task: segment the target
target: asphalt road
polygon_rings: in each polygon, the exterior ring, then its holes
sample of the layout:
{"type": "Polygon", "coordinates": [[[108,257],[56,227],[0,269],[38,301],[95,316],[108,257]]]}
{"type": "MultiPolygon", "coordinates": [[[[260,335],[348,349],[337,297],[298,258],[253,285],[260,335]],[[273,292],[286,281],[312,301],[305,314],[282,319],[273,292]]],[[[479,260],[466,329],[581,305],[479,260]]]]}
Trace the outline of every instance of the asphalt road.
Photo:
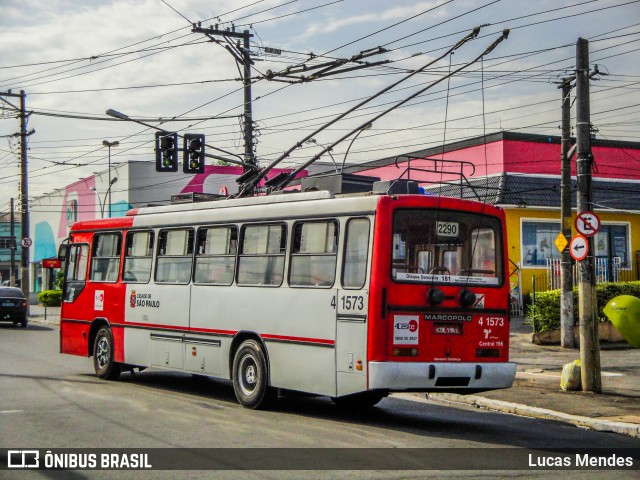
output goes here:
{"type": "MultiPolygon", "coordinates": [[[[0,328],[0,448],[9,448],[251,448],[465,448],[470,453],[482,447],[561,448],[640,448],[640,439],[585,430],[556,422],[523,418],[462,407],[453,408],[427,402],[415,402],[397,398],[384,399],[376,408],[362,412],[346,412],[335,407],[328,398],[292,395],[281,397],[276,410],[255,412],[237,405],[230,383],[178,373],[150,370],[134,375],[124,374],[118,382],[101,381],[94,376],[91,359],[58,354],[58,330],[32,322],[26,330],[2,324],[0,328]]],[[[344,472],[338,472],[270,471],[179,472],[84,472],[27,472],[34,478],[175,478],[183,476],[190,478],[344,478],[344,472]]],[[[436,476],[504,478],[516,476],[530,477],[591,478],[604,474],[609,478],[631,478],[636,472],[555,471],[487,472],[443,471],[436,476]]],[[[425,478],[424,471],[351,471],[348,478],[425,478]]],[[[1,478],[25,478],[25,472],[0,471],[1,478]]]]}

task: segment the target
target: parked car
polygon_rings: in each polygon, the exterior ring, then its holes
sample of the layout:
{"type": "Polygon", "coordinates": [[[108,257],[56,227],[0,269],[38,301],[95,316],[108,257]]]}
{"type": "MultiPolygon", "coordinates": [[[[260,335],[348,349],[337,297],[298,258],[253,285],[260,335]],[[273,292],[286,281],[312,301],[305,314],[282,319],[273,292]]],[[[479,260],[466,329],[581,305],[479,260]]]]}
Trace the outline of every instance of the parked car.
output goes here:
{"type": "Polygon", "coordinates": [[[26,328],[28,323],[27,314],[27,301],[23,293],[19,288],[11,287],[0,287],[0,321],[12,321],[15,325],[19,324],[24,328],[26,328]]]}

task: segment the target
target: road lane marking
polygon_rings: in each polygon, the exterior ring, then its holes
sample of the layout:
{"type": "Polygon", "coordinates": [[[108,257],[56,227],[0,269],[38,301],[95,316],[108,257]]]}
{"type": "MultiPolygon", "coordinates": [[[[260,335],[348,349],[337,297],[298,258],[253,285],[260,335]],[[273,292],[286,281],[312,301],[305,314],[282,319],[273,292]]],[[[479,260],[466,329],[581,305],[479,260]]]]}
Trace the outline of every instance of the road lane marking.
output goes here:
{"type": "Polygon", "coordinates": [[[22,413],[25,411],[23,410],[6,410],[4,411],[0,411],[0,414],[9,413],[22,413]]]}

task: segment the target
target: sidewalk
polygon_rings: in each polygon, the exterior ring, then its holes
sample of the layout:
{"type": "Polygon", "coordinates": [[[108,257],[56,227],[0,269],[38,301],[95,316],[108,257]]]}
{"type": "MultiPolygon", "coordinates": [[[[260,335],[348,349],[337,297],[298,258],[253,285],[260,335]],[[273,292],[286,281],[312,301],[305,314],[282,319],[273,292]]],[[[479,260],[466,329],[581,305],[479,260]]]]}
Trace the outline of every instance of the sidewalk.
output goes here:
{"type": "MultiPolygon", "coordinates": [[[[520,318],[514,318],[512,322],[510,354],[510,360],[517,363],[517,373],[513,388],[486,392],[474,395],[440,394],[429,394],[429,400],[447,403],[470,405],[491,410],[531,417],[557,420],[594,430],[615,432],[640,438],[640,349],[635,349],[626,344],[602,344],[600,352],[603,394],[562,391],[560,387],[560,379],[563,365],[579,358],[579,349],[566,349],[559,346],[542,346],[531,343],[531,328],[520,318]]],[[[59,308],[50,307],[45,310],[43,306],[31,305],[30,321],[55,325],[59,323],[59,308]]],[[[417,393],[394,394],[398,397],[418,401],[425,401],[425,395],[417,393]]]]}
{"type": "Polygon", "coordinates": [[[580,358],[579,349],[566,349],[559,346],[544,346],[531,343],[532,330],[520,317],[512,320],[510,360],[517,363],[516,379],[512,388],[465,396],[452,394],[430,394],[428,399],[450,403],[461,403],[492,410],[532,417],[558,420],[599,431],[610,431],[640,438],[640,349],[635,349],[624,343],[602,343],[600,353],[603,393],[597,394],[578,391],[561,391],[560,380],[563,365],[580,358]]]}

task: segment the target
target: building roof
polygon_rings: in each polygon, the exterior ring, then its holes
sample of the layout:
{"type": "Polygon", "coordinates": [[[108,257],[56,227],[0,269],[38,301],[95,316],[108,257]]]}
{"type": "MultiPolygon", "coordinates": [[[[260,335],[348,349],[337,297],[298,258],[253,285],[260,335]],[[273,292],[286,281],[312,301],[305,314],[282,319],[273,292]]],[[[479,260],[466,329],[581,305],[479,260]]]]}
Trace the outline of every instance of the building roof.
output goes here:
{"type": "MultiPolygon", "coordinates": [[[[513,174],[504,173],[484,178],[476,178],[466,182],[461,182],[425,187],[426,191],[447,196],[484,201],[491,204],[500,205],[511,205],[523,207],[560,207],[560,177],[513,174]]],[[[632,181],[612,180],[593,178],[593,185],[594,207],[599,210],[619,210],[640,212],[640,182],[632,181]]],[[[571,182],[572,200],[572,208],[576,208],[576,196],[577,186],[576,179],[572,178],[571,182]]]]}
{"type": "MultiPolygon", "coordinates": [[[[347,173],[356,173],[370,169],[394,164],[396,160],[401,161],[406,161],[409,157],[414,158],[426,158],[457,151],[468,148],[501,141],[511,141],[561,145],[561,136],[555,136],[526,133],[506,131],[502,131],[494,133],[449,143],[442,145],[408,153],[404,155],[388,157],[364,163],[353,165],[346,165],[344,171],[347,173]]],[[[591,139],[591,147],[604,147],[633,150],[640,150],[640,142],[610,140],[598,139],[591,139]]],[[[560,151],[558,147],[558,159],[560,151]]]]}

